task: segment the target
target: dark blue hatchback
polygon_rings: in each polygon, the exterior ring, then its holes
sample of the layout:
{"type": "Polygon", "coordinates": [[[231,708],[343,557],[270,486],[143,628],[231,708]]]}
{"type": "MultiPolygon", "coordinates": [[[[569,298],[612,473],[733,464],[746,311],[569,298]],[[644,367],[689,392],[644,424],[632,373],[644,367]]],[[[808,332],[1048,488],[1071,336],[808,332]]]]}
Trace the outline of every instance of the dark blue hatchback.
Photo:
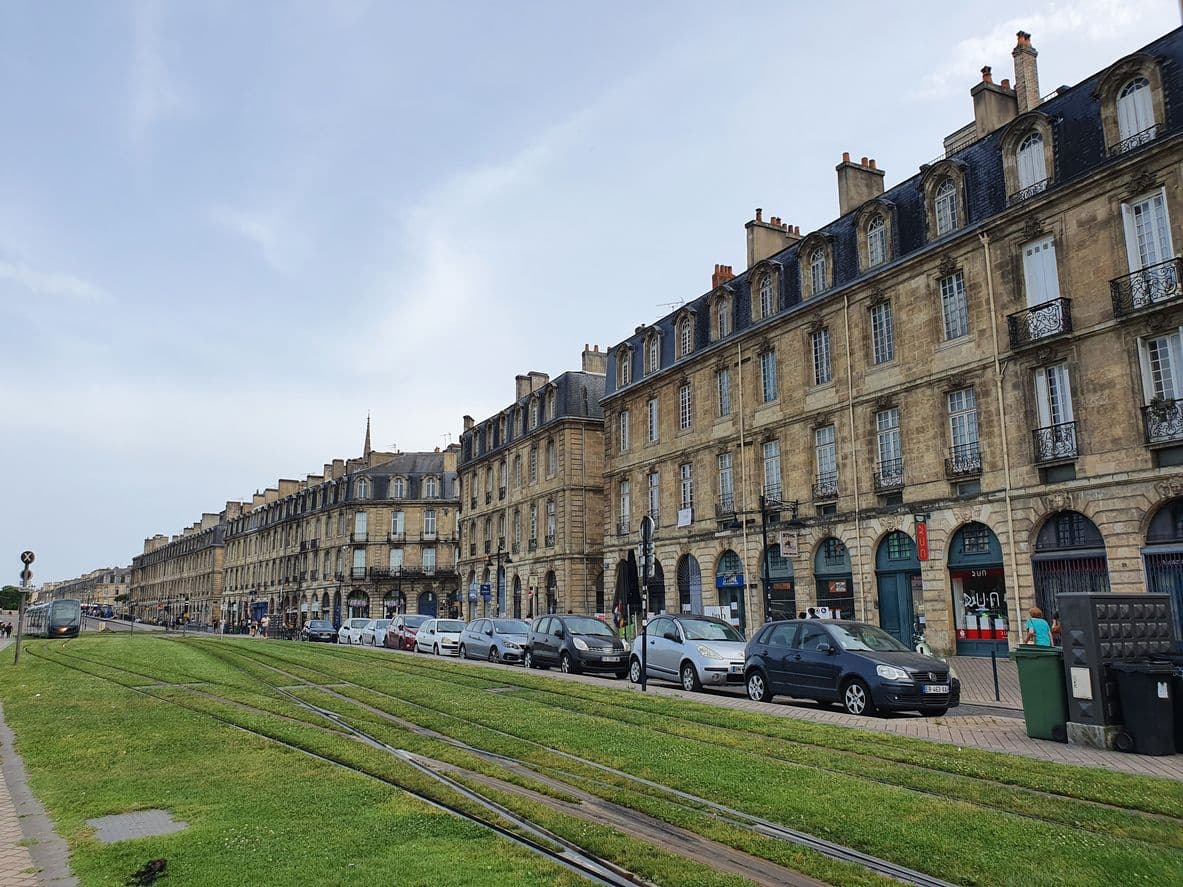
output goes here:
{"type": "Polygon", "coordinates": [[[959,704],[960,684],[949,665],[942,660],[914,652],[879,627],[855,621],[813,619],[780,621],[765,624],[746,648],[745,679],[750,699],[768,702],[775,694],[841,704],[848,713],[861,715],[884,711],[917,711],[926,715],[939,715],[959,704]]]}

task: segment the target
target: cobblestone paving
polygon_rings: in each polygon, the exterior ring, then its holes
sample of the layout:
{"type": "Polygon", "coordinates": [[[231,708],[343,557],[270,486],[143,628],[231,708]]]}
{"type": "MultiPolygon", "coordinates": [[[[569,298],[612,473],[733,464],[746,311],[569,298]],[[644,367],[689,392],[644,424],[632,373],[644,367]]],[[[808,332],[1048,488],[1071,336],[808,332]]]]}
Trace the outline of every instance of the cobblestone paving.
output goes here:
{"type": "MultiPolygon", "coordinates": [[[[37,868],[29,851],[23,842],[24,838],[12,794],[4,777],[0,773],[0,885],[7,887],[40,887],[41,882],[36,873],[37,868]]],[[[6,757],[16,753],[6,745],[0,749],[0,756],[6,757]]],[[[0,651],[5,648],[13,641],[6,639],[0,641],[0,651]]]]}

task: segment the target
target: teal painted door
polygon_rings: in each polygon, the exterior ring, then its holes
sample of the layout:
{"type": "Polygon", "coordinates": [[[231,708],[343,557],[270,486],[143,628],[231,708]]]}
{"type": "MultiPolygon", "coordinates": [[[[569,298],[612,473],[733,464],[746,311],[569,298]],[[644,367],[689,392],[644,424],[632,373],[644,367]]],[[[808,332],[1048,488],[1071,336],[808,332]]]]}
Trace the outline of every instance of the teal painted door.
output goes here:
{"type": "Polygon", "coordinates": [[[880,626],[911,649],[914,643],[914,629],[915,615],[913,606],[912,579],[920,574],[914,571],[895,571],[877,573],[880,626]]]}

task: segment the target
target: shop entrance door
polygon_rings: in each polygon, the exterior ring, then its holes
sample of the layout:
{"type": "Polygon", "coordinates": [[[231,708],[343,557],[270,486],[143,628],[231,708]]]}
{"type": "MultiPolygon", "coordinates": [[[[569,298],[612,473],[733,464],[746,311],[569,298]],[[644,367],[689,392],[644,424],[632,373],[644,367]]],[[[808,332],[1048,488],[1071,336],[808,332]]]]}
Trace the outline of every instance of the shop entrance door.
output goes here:
{"type": "Polygon", "coordinates": [[[910,648],[914,648],[916,635],[924,630],[918,618],[923,612],[923,601],[921,596],[919,614],[914,599],[914,587],[919,587],[920,567],[914,542],[906,533],[897,530],[887,535],[879,544],[876,555],[876,569],[878,588],[879,616],[880,626],[910,648]]]}
{"type": "Polygon", "coordinates": [[[1007,656],[1010,607],[1008,603],[1001,547],[996,535],[984,524],[973,522],[962,526],[951,538],[948,550],[948,562],[951,584],[956,651],[957,655],[988,656],[993,652],[1002,657],[1007,656]]]}

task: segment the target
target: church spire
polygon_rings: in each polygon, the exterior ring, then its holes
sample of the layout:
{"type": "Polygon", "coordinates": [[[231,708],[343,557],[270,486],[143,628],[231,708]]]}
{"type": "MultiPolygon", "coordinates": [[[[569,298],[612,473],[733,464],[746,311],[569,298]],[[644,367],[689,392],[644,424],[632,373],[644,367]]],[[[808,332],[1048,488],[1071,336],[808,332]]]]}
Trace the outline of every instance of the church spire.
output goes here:
{"type": "Polygon", "coordinates": [[[367,412],[366,432],[363,453],[363,458],[368,460],[372,452],[371,443],[370,416],[367,412]]]}

